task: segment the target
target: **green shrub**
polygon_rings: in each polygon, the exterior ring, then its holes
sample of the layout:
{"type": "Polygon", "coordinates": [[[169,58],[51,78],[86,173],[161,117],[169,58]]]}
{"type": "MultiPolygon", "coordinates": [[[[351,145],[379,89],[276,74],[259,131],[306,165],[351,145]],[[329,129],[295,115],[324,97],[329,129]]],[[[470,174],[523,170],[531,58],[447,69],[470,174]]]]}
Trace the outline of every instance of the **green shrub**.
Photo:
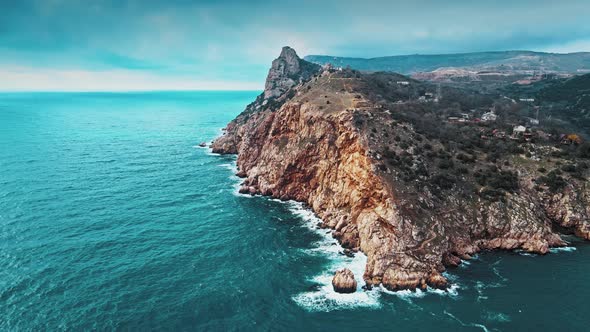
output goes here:
{"type": "Polygon", "coordinates": [[[454,163],[452,159],[441,159],[438,164],[438,167],[441,169],[450,169],[454,167],[454,163]]]}
{"type": "Polygon", "coordinates": [[[441,189],[444,190],[453,188],[455,181],[452,177],[447,174],[442,173],[436,175],[432,177],[431,182],[433,184],[437,186],[441,189]]]}
{"type": "Polygon", "coordinates": [[[519,187],[518,182],[518,177],[516,173],[508,170],[505,171],[497,169],[496,167],[491,167],[486,170],[477,170],[474,175],[476,180],[479,185],[489,187],[495,190],[503,190],[509,192],[513,192],[517,191],[519,187]]]}
{"type": "Polygon", "coordinates": [[[562,177],[560,176],[561,172],[558,170],[554,170],[550,172],[545,176],[540,177],[536,182],[541,183],[547,186],[551,192],[557,192],[564,188],[567,184],[566,180],[562,177]]]}

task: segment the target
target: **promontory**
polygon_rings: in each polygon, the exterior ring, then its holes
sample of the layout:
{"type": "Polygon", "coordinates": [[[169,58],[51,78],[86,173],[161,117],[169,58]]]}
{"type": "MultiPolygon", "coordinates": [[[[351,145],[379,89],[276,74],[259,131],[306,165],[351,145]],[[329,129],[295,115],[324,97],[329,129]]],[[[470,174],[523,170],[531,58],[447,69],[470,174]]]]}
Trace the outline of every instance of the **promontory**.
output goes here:
{"type": "Polygon", "coordinates": [[[422,81],[391,72],[361,72],[354,69],[315,64],[299,58],[293,49],[285,47],[271,66],[263,93],[226,127],[223,135],[212,143],[213,153],[237,154],[238,176],[243,178],[240,192],[306,203],[323,221],[320,227],[329,228],[345,249],[362,252],[368,257],[363,279],[367,286],[382,285],[391,290],[426,288],[446,288],[449,282],[441,273],[483,250],[505,249],[544,254],[552,247],[566,246],[562,233],[590,240],[590,188],[587,183],[590,146],[585,140],[587,101],[578,95],[559,95],[559,89],[568,84],[590,87],[590,76],[544,77],[524,87],[514,83],[458,82],[422,81]]]}

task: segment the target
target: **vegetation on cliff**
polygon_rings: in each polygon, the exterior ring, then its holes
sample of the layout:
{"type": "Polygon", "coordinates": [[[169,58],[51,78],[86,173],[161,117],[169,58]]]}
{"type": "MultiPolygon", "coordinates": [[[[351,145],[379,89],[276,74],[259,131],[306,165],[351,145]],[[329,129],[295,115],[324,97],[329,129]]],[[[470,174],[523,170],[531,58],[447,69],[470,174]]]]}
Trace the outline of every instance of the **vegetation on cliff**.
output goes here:
{"type": "Polygon", "coordinates": [[[579,53],[561,54],[525,51],[501,51],[497,52],[481,52],[456,54],[412,55],[390,56],[366,59],[362,58],[352,58],[316,55],[305,56],[306,60],[323,65],[328,63],[343,67],[349,66],[355,69],[365,71],[388,71],[409,74],[417,72],[427,72],[434,71],[442,67],[450,67],[471,70],[491,70],[504,71],[508,70],[537,71],[551,70],[549,71],[574,73],[581,69],[590,69],[590,53],[579,53]]]}

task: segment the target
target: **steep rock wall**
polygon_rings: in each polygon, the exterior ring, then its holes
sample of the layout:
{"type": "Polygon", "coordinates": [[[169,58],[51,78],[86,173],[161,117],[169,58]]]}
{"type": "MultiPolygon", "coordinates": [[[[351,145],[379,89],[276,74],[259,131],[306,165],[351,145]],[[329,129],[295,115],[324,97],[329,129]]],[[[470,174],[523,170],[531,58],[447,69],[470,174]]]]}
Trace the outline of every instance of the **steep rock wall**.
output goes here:
{"type": "Polygon", "coordinates": [[[418,197],[399,197],[394,187],[389,187],[377,170],[363,135],[353,124],[351,111],[328,114],[321,112],[316,105],[290,101],[277,111],[265,111],[237,119],[226,128],[226,134],[213,143],[213,151],[219,153],[238,153],[238,175],[244,178],[240,192],[265,195],[285,200],[291,199],[307,203],[324,222],[323,227],[329,227],[344,247],[362,251],[368,258],[364,279],[368,285],[382,284],[392,290],[430,287],[447,287],[447,281],[441,274],[446,266],[458,264],[480,250],[495,249],[518,249],[545,254],[550,247],[565,244],[551,228],[551,220],[561,221],[564,227],[576,227],[577,234],[587,237],[586,210],[580,215],[573,212],[582,208],[587,201],[573,194],[565,194],[546,200],[531,187],[523,184],[522,193],[509,195],[505,202],[489,202],[476,197],[468,201],[453,194],[446,198],[444,206],[437,206],[429,193],[418,193],[418,197]],[[578,203],[572,208],[573,195],[578,203]]]}

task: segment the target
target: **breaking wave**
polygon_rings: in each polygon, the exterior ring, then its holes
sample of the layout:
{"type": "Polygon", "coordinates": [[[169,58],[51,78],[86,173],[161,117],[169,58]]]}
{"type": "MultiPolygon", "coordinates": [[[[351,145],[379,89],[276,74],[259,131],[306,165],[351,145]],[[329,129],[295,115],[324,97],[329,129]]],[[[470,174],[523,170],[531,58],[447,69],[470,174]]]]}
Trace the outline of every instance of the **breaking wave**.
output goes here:
{"type": "Polygon", "coordinates": [[[311,231],[319,235],[321,239],[315,243],[313,248],[307,250],[308,254],[316,255],[314,254],[326,255],[330,262],[328,268],[322,273],[314,277],[310,280],[318,285],[317,289],[296,295],[292,299],[299,305],[311,311],[329,311],[346,307],[368,307],[379,308],[381,305],[379,301],[380,293],[374,290],[366,291],[362,289],[364,282],[362,278],[366,264],[367,258],[362,252],[355,253],[354,257],[348,257],[340,254],[342,248],[335,239],[330,236],[331,232],[324,229],[319,229],[316,225],[322,221],[310,210],[305,208],[303,204],[297,202],[289,201],[285,202],[293,214],[305,221],[304,225],[311,231]],[[334,291],[331,282],[335,271],[343,268],[348,268],[353,272],[357,283],[357,292],[350,294],[342,294],[334,291]]]}
{"type": "MultiPolygon", "coordinates": [[[[278,199],[269,199],[275,202],[287,205],[289,210],[304,222],[303,225],[311,231],[319,235],[321,239],[314,243],[312,248],[306,249],[305,252],[310,255],[319,255],[329,258],[329,263],[325,271],[309,280],[318,286],[313,289],[291,297],[297,304],[310,311],[329,311],[355,307],[378,308],[382,306],[380,299],[383,294],[392,295],[406,301],[411,301],[411,299],[422,298],[430,294],[454,298],[459,295],[460,286],[456,281],[457,277],[445,272],[445,277],[453,284],[446,290],[441,290],[428,287],[426,291],[420,290],[413,290],[391,291],[380,285],[368,291],[362,288],[365,284],[362,278],[368,257],[362,252],[355,253],[353,258],[342,254],[343,249],[335,238],[331,236],[331,230],[318,228],[318,224],[323,221],[302,203],[293,201],[282,201],[278,199]],[[350,294],[342,294],[334,291],[331,282],[335,271],[346,267],[353,272],[357,283],[357,292],[350,294]]],[[[238,172],[235,158],[231,163],[218,164],[218,165],[231,171],[230,178],[235,181],[233,195],[250,198],[257,197],[247,194],[239,194],[239,188],[242,180],[234,174],[238,172]]],[[[213,153],[208,148],[208,154],[217,155],[213,153]]]]}
{"type": "Polygon", "coordinates": [[[568,252],[572,252],[577,250],[577,248],[575,247],[568,246],[564,247],[560,247],[550,248],[550,252],[553,253],[568,252]]]}
{"type": "Polygon", "coordinates": [[[459,323],[460,324],[465,327],[474,327],[479,328],[486,332],[490,331],[489,330],[485,325],[477,323],[466,323],[461,320],[452,314],[445,310],[444,313],[444,314],[448,316],[459,323]]]}
{"type": "MultiPolygon", "coordinates": [[[[454,283],[446,290],[441,290],[428,287],[426,291],[420,290],[413,290],[391,291],[380,285],[370,290],[363,290],[364,281],[362,278],[367,260],[366,255],[361,252],[355,253],[354,257],[348,257],[340,253],[342,249],[336,239],[332,238],[331,232],[317,227],[321,220],[301,203],[288,201],[289,208],[293,214],[305,221],[305,226],[310,230],[321,236],[321,240],[317,241],[311,249],[305,250],[311,255],[319,254],[327,256],[330,262],[325,271],[310,280],[319,285],[315,290],[300,293],[292,298],[295,302],[309,311],[328,311],[346,308],[359,307],[377,308],[381,307],[381,298],[383,294],[392,295],[407,301],[417,298],[422,298],[430,294],[442,296],[458,297],[459,284],[454,283]],[[357,284],[357,292],[350,294],[341,294],[334,291],[331,282],[335,271],[346,267],[354,273],[357,284]]],[[[445,273],[445,277],[452,281],[457,280],[455,276],[445,273]]]]}

